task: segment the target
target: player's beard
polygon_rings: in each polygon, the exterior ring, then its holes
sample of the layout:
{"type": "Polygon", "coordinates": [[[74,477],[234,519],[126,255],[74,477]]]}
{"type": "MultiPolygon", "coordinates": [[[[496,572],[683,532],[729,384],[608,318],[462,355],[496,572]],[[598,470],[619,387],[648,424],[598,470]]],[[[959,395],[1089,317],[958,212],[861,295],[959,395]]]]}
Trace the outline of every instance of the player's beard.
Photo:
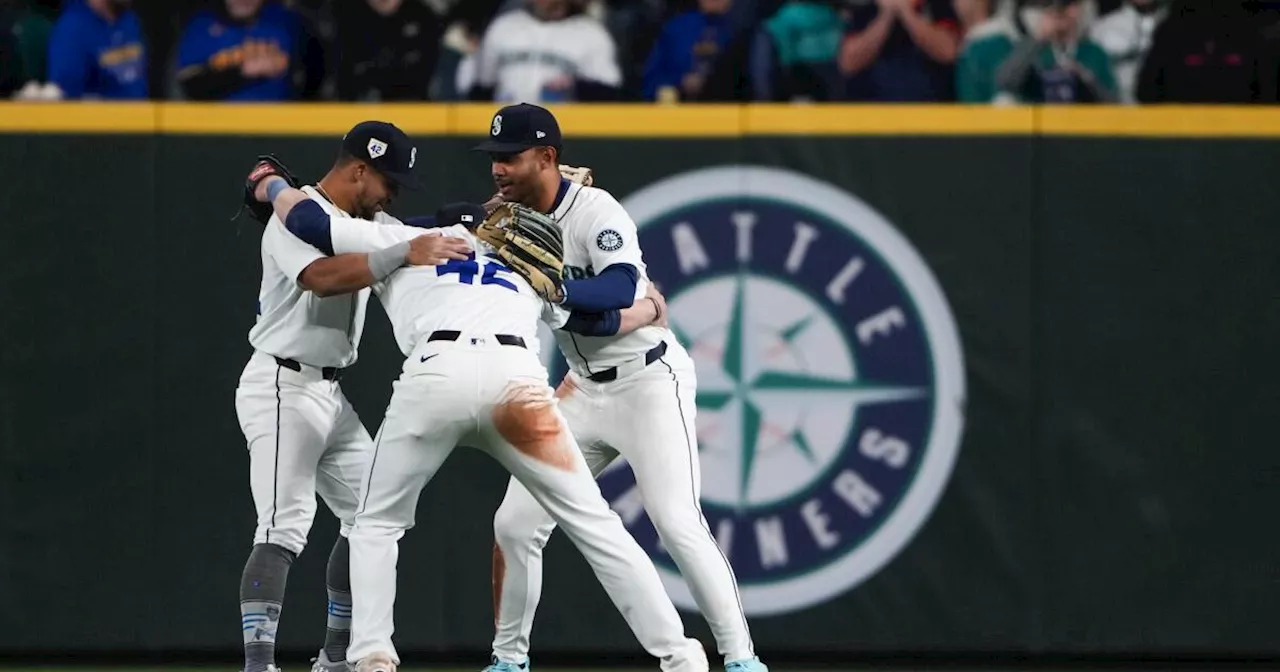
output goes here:
{"type": "Polygon", "coordinates": [[[378,212],[384,209],[387,201],[371,198],[367,191],[361,189],[356,194],[354,206],[354,210],[351,214],[358,219],[373,220],[378,212]]]}
{"type": "MultiPolygon", "coordinates": [[[[538,175],[535,171],[517,178],[507,178],[506,183],[506,192],[503,196],[504,200],[518,203],[530,207],[537,208],[539,199],[536,186],[538,181],[538,175]]],[[[498,185],[501,192],[503,185],[498,185]]]]}

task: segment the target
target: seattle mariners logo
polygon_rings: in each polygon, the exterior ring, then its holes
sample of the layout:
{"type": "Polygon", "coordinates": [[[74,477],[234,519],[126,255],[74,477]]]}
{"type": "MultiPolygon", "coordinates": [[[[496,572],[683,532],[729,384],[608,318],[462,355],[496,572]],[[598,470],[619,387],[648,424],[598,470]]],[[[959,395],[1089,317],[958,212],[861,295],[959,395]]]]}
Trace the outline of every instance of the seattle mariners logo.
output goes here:
{"type": "Polygon", "coordinates": [[[623,241],[621,235],[616,231],[612,229],[605,229],[599,233],[596,239],[597,246],[603,251],[615,251],[619,249],[623,246],[623,241]]]}
{"type": "MultiPolygon", "coordinates": [[[[709,526],[739,578],[743,604],[749,614],[780,614],[817,604],[848,591],[889,563],[921,528],[944,489],[959,451],[965,393],[964,371],[958,333],[946,299],[928,267],[908,241],[879,214],[848,193],[798,173],[768,168],[729,166],[684,173],[649,186],[623,201],[638,224],[649,275],[661,284],[668,299],[672,329],[696,361],[699,446],[703,485],[702,500],[709,526]]],[[[656,562],[674,602],[682,608],[697,609],[691,594],[638,505],[638,493],[629,467],[616,465],[600,476],[600,488],[656,562]]]]}

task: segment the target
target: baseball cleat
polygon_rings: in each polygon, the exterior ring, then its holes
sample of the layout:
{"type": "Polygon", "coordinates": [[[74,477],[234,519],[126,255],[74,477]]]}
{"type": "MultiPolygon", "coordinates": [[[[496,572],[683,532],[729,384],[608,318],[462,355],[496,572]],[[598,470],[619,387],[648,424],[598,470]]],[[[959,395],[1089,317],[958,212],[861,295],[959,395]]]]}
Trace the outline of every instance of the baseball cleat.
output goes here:
{"type": "Polygon", "coordinates": [[[734,661],[727,663],[725,667],[726,672],[768,672],[769,668],[756,657],[749,659],[734,661]]]}
{"type": "Polygon", "coordinates": [[[355,669],[358,672],[396,672],[397,668],[390,656],[384,653],[377,653],[360,660],[355,669]]]}
{"type": "Polygon", "coordinates": [[[322,648],[317,657],[311,660],[312,664],[311,672],[350,672],[351,668],[345,660],[335,662],[328,659],[326,652],[322,648]]]}
{"type": "Polygon", "coordinates": [[[519,664],[500,661],[495,657],[491,657],[491,664],[482,670],[482,672],[528,672],[530,665],[528,660],[519,664]]]}

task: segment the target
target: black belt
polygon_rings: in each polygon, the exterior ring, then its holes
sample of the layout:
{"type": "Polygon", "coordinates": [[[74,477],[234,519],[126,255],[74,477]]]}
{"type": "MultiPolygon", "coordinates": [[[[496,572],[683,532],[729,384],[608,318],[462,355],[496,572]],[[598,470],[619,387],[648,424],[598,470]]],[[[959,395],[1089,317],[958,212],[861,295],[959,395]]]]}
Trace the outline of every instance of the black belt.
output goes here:
{"type": "MultiPolygon", "coordinates": [[[[342,376],[344,369],[337,367],[323,367],[321,370],[323,379],[337,382],[342,376]]],[[[275,360],[279,366],[292,370],[300,373],[302,368],[300,363],[294,360],[279,357],[275,357],[275,360]]]]}
{"type": "MultiPolygon", "coordinates": [[[[461,335],[461,331],[449,330],[438,330],[430,334],[427,340],[428,342],[441,340],[446,341],[455,341],[459,339],[461,335]]],[[[497,334],[493,336],[500,345],[514,346],[526,348],[525,340],[522,337],[505,334],[497,334]]],[[[473,342],[478,339],[472,339],[473,342]]]]}
{"type": "MultiPolygon", "coordinates": [[[[609,382],[617,379],[617,367],[614,367],[589,375],[588,379],[594,382],[609,382]]],[[[667,349],[667,343],[664,341],[647,352],[644,357],[646,366],[654,362],[664,355],[667,349]]]]}

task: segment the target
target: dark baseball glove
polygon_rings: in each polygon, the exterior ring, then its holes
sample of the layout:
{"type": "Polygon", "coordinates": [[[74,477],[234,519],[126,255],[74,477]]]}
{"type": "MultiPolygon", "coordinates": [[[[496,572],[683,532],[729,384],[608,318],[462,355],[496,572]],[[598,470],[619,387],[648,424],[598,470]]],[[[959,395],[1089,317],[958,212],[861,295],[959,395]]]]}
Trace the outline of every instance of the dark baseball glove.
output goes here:
{"type": "Polygon", "coordinates": [[[258,185],[265,179],[272,176],[278,176],[284,179],[292,188],[299,188],[301,183],[295,175],[273,154],[259,156],[251,172],[245,182],[243,199],[244,207],[250,211],[252,217],[265,226],[269,221],[273,213],[273,204],[260,202],[255,198],[255,191],[258,185]]]}
{"type": "Polygon", "coordinates": [[[475,229],[476,236],[494,247],[499,257],[515,272],[524,277],[535,291],[546,300],[557,302],[563,297],[563,245],[561,229],[558,224],[545,215],[522,205],[508,202],[500,204],[489,217],[475,229]]]}

